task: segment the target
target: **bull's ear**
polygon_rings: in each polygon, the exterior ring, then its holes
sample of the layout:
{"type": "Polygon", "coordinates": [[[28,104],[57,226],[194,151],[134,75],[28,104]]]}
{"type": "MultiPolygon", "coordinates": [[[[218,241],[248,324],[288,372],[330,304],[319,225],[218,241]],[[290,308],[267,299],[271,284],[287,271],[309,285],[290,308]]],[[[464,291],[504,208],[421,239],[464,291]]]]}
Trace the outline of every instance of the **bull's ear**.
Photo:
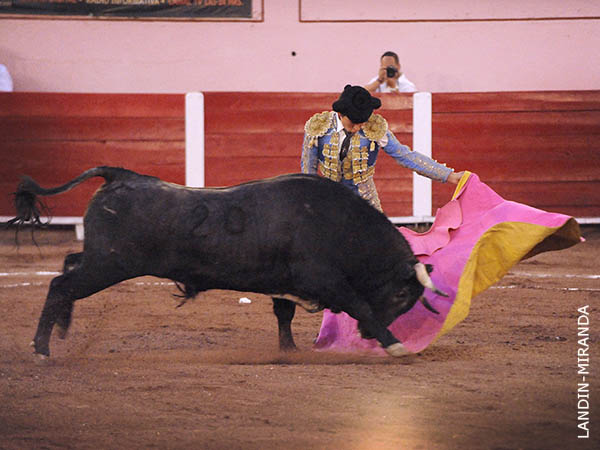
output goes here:
{"type": "Polygon", "coordinates": [[[428,273],[431,273],[433,270],[433,266],[430,264],[426,264],[426,268],[428,273]]]}

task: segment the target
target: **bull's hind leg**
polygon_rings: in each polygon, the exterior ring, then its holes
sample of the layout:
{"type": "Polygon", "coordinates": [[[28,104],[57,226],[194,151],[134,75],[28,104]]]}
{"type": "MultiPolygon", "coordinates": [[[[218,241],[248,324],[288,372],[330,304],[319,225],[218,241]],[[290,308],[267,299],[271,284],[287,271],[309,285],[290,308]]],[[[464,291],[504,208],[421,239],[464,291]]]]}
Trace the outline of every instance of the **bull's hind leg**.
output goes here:
{"type": "Polygon", "coordinates": [[[81,263],[83,256],[83,252],[79,252],[81,253],[76,253],[68,254],[65,258],[63,265],[63,273],[66,273],[73,270],[76,267],[81,264],[81,263]]]}
{"type": "Polygon", "coordinates": [[[86,269],[80,264],[64,274],[55,278],[51,281],[48,293],[38,324],[37,330],[33,342],[35,352],[42,355],[49,356],[49,341],[54,325],[59,325],[59,337],[64,337],[70,325],[74,302],[79,299],[84,298],[126,279],[131,277],[124,276],[116,267],[97,267],[92,271],[86,269]]]}
{"type": "MultiPolygon", "coordinates": [[[[73,302],[67,302],[64,308],[60,309],[56,322],[57,327],[57,331],[59,338],[63,339],[66,337],[67,331],[70,325],[71,321],[73,306],[73,302]]],[[[66,255],[63,265],[63,274],[71,272],[81,265],[83,257],[83,252],[78,253],[74,253],[66,255]]]]}
{"type": "Polygon", "coordinates": [[[291,328],[291,323],[295,313],[296,306],[294,302],[280,298],[273,297],[273,309],[278,321],[279,339],[279,344],[280,350],[285,351],[295,350],[297,348],[293,339],[291,328]]]}

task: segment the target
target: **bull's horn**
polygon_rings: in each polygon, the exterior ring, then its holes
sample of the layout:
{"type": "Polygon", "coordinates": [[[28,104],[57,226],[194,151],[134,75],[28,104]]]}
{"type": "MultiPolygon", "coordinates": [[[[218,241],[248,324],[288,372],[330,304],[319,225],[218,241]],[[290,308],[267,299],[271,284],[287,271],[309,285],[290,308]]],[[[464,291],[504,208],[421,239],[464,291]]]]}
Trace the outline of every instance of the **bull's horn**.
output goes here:
{"type": "Polygon", "coordinates": [[[419,299],[421,302],[425,307],[427,309],[433,313],[435,314],[439,314],[439,313],[429,302],[424,296],[421,296],[419,299]]]}
{"type": "Polygon", "coordinates": [[[439,295],[446,297],[448,297],[448,295],[436,287],[430,277],[424,264],[422,263],[417,263],[414,267],[418,281],[425,287],[429,289],[439,295]]]}

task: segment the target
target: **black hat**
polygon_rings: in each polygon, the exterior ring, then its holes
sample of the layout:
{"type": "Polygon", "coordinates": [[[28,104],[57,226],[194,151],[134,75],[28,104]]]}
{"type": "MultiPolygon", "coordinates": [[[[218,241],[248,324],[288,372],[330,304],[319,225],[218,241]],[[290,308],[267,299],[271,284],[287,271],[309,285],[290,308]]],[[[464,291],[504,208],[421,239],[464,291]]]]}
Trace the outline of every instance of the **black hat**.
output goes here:
{"type": "Polygon", "coordinates": [[[355,124],[367,122],[373,111],[381,106],[381,102],[378,98],[374,97],[364,88],[360,86],[356,86],[346,85],[338,100],[332,104],[333,110],[346,116],[355,124]]]}

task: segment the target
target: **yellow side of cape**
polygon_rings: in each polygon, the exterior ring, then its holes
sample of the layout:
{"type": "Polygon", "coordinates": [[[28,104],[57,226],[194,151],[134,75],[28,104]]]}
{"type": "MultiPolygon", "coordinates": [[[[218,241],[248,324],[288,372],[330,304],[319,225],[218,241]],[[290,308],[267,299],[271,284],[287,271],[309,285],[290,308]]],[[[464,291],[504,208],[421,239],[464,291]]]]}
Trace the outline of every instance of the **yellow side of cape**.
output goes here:
{"type": "MultiPolygon", "coordinates": [[[[436,339],[442,336],[467,317],[469,311],[472,298],[485,290],[502,278],[515,264],[524,259],[545,251],[562,249],[571,246],[580,241],[579,224],[572,218],[560,227],[550,227],[528,223],[518,222],[502,222],[492,227],[486,231],[475,245],[462,272],[454,302],[436,339]],[[514,238],[519,235],[519,239],[514,238]]],[[[470,176],[470,172],[465,172],[456,189],[452,199],[455,199],[470,176]]]]}

